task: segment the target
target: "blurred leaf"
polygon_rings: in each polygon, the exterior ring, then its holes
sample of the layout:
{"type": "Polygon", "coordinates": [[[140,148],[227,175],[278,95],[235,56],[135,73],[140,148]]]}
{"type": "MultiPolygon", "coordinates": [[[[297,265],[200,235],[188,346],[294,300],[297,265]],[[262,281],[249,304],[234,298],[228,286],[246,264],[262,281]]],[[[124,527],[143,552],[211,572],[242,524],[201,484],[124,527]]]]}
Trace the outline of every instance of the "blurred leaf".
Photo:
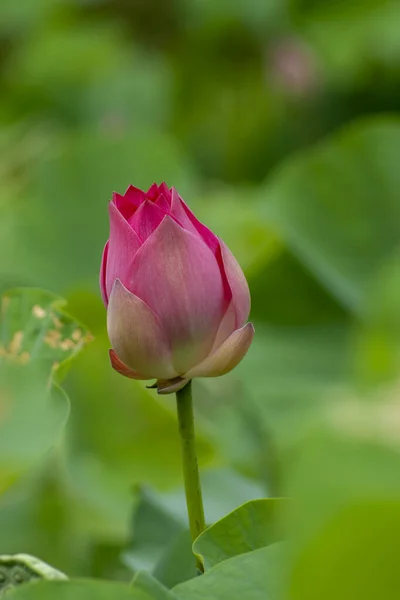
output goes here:
{"type": "Polygon", "coordinates": [[[295,599],[316,598],[375,598],[377,593],[386,598],[395,598],[399,588],[398,571],[393,561],[398,551],[398,537],[392,533],[399,527],[400,511],[400,487],[398,479],[394,475],[400,468],[397,388],[388,397],[378,394],[357,399],[342,392],[341,397],[327,407],[325,426],[296,448],[297,459],[286,465],[287,492],[292,496],[287,526],[295,543],[290,597],[295,599]]]}
{"type": "Polygon", "coordinates": [[[310,151],[293,159],[279,171],[265,191],[270,200],[266,212],[270,221],[274,223],[292,248],[318,277],[346,306],[360,312],[369,279],[388,257],[400,240],[400,213],[398,199],[398,190],[400,186],[400,172],[396,165],[400,144],[400,126],[397,120],[386,118],[356,124],[310,151]]]}
{"type": "Polygon", "coordinates": [[[255,323],[256,334],[249,352],[235,370],[220,379],[202,380],[203,393],[197,405],[198,411],[207,423],[219,450],[247,475],[263,480],[264,485],[259,496],[282,495],[279,485],[279,464],[281,451],[289,449],[318,423],[334,390],[345,385],[350,376],[351,337],[347,327],[340,323],[323,326],[299,327],[273,327],[255,323]]]}
{"type": "Polygon", "coordinates": [[[31,84],[38,87],[42,93],[59,94],[68,90],[68,86],[73,85],[80,86],[102,78],[116,68],[122,59],[123,51],[118,42],[118,32],[111,27],[105,27],[95,23],[87,25],[81,24],[71,27],[54,23],[52,27],[41,29],[35,29],[30,37],[26,39],[24,44],[17,47],[18,51],[12,62],[13,69],[11,73],[14,78],[17,72],[16,84],[21,85],[31,84]]]}
{"type": "MultiPolygon", "coordinates": [[[[126,543],[119,540],[104,540],[97,536],[86,531],[82,531],[79,523],[78,528],[84,540],[90,540],[87,555],[87,562],[83,567],[80,571],[75,571],[75,576],[89,576],[97,579],[99,578],[127,583],[132,579],[132,574],[130,569],[122,562],[121,555],[126,543]]],[[[74,511],[75,516],[78,511],[74,511]]],[[[79,496],[76,500],[79,502],[79,496]]]]}
{"type": "Polygon", "coordinates": [[[214,2],[211,0],[194,0],[187,9],[188,16],[198,25],[206,26],[213,31],[216,23],[223,25],[233,20],[237,20],[243,25],[250,26],[257,31],[259,30],[263,31],[263,27],[267,26],[270,20],[274,18],[279,11],[280,7],[278,0],[271,0],[264,2],[258,2],[258,0],[251,0],[245,3],[232,3],[227,0],[219,0],[219,2],[214,2]]]}
{"type": "Polygon", "coordinates": [[[110,73],[102,73],[102,78],[88,86],[82,92],[82,98],[77,107],[77,114],[81,113],[81,119],[85,126],[92,124],[112,137],[118,138],[127,128],[136,129],[139,123],[142,131],[159,133],[166,129],[172,108],[172,74],[165,57],[129,48],[129,55],[125,50],[123,59],[117,67],[112,69],[110,73]]]}
{"type": "Polygon", "coordinates": [[[92,291],[79,289],[75,289],[67,296],[68,306],[70,311],[86,324],[95,337],[99,334],[103,336],[106,322],[106,310],[98,290],[92,291]]]}
{"type": "Polygon", "coordinates": [[[145,570],[152,571],[159,561],[166,548],[176,536],[184,530],[184,526],[174,518],[160,502],[155,495],[142,488],[139,491],[138,505],[135,510],[133,520],[131,547],[124,555],[124,559],[135,572],[145,570]]]}
{"type": "Polygon", "coordinates": [[[357,326],[355,339],[356,343],[355,364],[358,381],[363,386],[375,386],[394,381],[398,378],[400,363],[400,316],[398,308],[400,300],[400,259],[398,249],[392,259],[387,261],[383,267],[376,274],[369,289],[364,307],[364,319],[357,326]]]}
{"type": "Polygon", "coordinates": [[[59,440],[61,432],[68,419],[70,408],[68,396],[53,381],[60,381],[70,362],[89,340],[91,334],[73,318],[63,311],[64,301],[51,293],[36,289],[22,288],[9,291],[4,294],[1,301],[0,341],[1,401],[2,406],[0,422],[1,435],[0,440],[1,470],[0,491],[4,490],[42,457],[49,448],[59,440]]]}
{"type": "Polygon", "coordinates": [[[269,545],[280,540],[280,536],[277,531],[276,514],[280,509],[283,499],[270,498],[254,500],[246,503],[205,530],[196,540],[193,545],[193,551],[202,557],[206,571],[225,560],[269,545]]]}
{"type": "Polygon", "coordinates": [[[23,551],[37,556],[72,576],[84,575],[88,568],[87,560],[88,548],[87,540],[78,528],[75,516],[76,504],[80,500],[72,496],[61,455],[59,451],[53,451],[26,477],[5,494],[1,496],[0,511],[0,528],[2,532],[0,539],[0,553],[4,554],[9,553],[14,554],[23,551]]]}
{"type": "Polygon", "coordinates": [[[339,399],[331,398],[331,402],[325,409],[325,427],[319,426],[313,435],[305,439],[296,448],[297,461],[285,464],[285,493],[294,499],[288,508],[288,527],[300,545],[306,545],[340,512],[348,506],[371,501],[400,501],[400,481],[392,475],[400,468],[400,456],[398,450],[399,430],[397,389],[393,388],[389,397],[364,398],[360,400],[345,395],[343,389],[339,399]]]}
{"type": "Polygon", "coordinates": [[[111,197],[113,191],[123,192],[133,182],[136,186],[148,187],[155,181],[165,180],[171,185],[177,186],[183,193],[193,188],[193,173],[173,139],[159,133],[145,134],[142,130],[124,130],[117,135],[89,130],[72,132],[59,137],[58,143],[54,143],[30,171],[32,182],[28,192],[18,205],[19,217],[14,230],[15,237],[25,240],[23,244],[19,244],[12,261],[14,275],[36,284],[51,285],[52,289],[64,291],[79,287],[98,291],[98,276],[102,251],[108,236],[108,223],[107,202],[111,197]],[[57,190],[57,202],[54,202],[54,190],[57,190]],[[42,252],[35,251],[39,246],[42,252]],[[44,228],[43,223],[50,224],[44,228]]]}
{"type": "MultiPolygon", "coordinates": [[[[118,137],[128,128],[140,126],[144,130],[158,131],[164,127],[171,110],[172,90],[171,72],[163,56],[143,51],[129,43],[115,21],[103,22],[93,19],[88,22],[77,21],[73,26],[65,19],[60,18],[52,23],[50,27],[36,28],[18,44],[9,59],[10,67],[5,74],[10,96],[8,100],[10,114],[18,116],[34,113],[47,117],[51,114],[64,124],[90,126],[103,130],[112,137],[118,137]]],[[[70,0],[64,3],[71,4],[70,0]]]]}
{"type": "Polygon", "coordinates": [[[300,261],[297,257],[286,248],[281,248],[269,260],[259,261],[257,268],[250,271],[248,279],[251,295],[251,319],[265,323],[282,326],[284,336],[288,327],[302,327],[316,325],[344,325],[349,319],[348,313],[330,293],[300,261]]]}
{"type": "Polygon", "coordinates": [[[259,197],[259,191],[251,188],[227,188],[218,188],[200,198],[187,198],[187,202],[198,218],[210,228],[221,238],[225,241],[235,255],[241,266],[246,272],[255,271],[262,265],[269,262],[279,252],[281,245],[271,228],[260,220],[255,208],[256,201],[259,197]],[[229,213],[229,219],[226,218],[229,213]]]}
{"type": "MultiPolygon", "coordinates": [[[[197,47],[187,54],[179,65],[180,75],[179,97],[175,111],[175,121],[176,133],[188,149],[195,162],[206,181],[220,181],[233,183],[243,189],[264,179],[269,168],[281,160],[288,148],[300,146],[296,129],[297,119],[291,119],[290,128],[287,124],[287,111],[283,112],[282,102],[266,84],[260,48],[255,37],[246,35],[246,30],[238,23],[232,30],[228,27],[219,38],[213,30],[199,36],[197,47]],[[282,143],[282,128],[286,125],[287,132],[282,143]],[[193,78],[193,69],[197,69],[198,77],[193,78]]],[[[244,195],[242,204],[247,203],[244,195]]],[[[308,136],[311,129],[307,128],[308,136]]]]}
{"type": "Polygon", "coordinates": [[[248,354],[232,375],[232,379],[237,374],[242,377],[244,382],[249,389],[255,386],[254,395],[258,395],[260,407],[263,402],[262,390],[266,395],[270,389],[277,392],[295,388],[299,390],[306,388],[310,391],[323,389],[330,384],[340,383],[346,380],[348,371],[349,333],[345,325],[339,322],[326,326],[296,327],[280,327],[257,325],[256,336],[248,354]]]}
{"type": "MultiPolygon", "coordinates": [[[[74,405],[62,440],[59,435],[68,413],[68,402],[61,391],[47,389],[52,365],[75,353],[47,346],[40,330],[36,347],[26,332],[13,359],[25,361],[27,351],[38,357],[25,365],[0,360],[0,490],[19,480],[0,497],[0,553],[30,551],[73,577],[126,580],[132,576],[121,559],[129,540],[137,562],[153,571],[139,574],[132,590],[101,581],[73,582],[62,588],[22,587],[18,594],[47,598],[118,599],[119,594],[156,600],[178,597],[167,588],[191,576],[177,587],[180,599],[239,600],[281,599],[281,577],[290,583],[293,600],[384,597],[400,596],[396,572],[399,489],[399,298],[396,250],[400,247],[399,198],[399,120],[390,116],[357,124],[310,149],[310,144],[353,116],[399,110],[399,0],[273,0],[248,2],[159,0],[0,0],[0,289],[39,284],[71,298],[70,310],[96,334],[96,341],[78,356],[65,384],[74,405]],[[231,556],[233,550],[219,540],[225,559],[201,577],[194,576],[173,397],[161,398],[141,384],[118,376],[109,366],[105,310],[97,287],[100,257],[108,232],[107,202],[113,190],[123,192],[130,183],[144,187],[162,179],[177,187],[196,215],[226,241],[245,270],[251,289],[256,338],[243,362],[227,376],[194,383],[201,473],[209,535],[233,517],[225,513],[256,497],[293,495],[279,525],[290,540],[291,573],[280,573],[281,561],[267,562],[277,545],[251,550],[255,532],[245,527],[243,554],[231,556]],[[137,484],[155,488],[137,505],[137,484]],[[260,184],[275,165],[280,169],[266,186],[260,184]],[[280,167],[279,163],[299,148],[301,153],[280,167]],[[359,391],[349,388],[356,370],[359,391]],[[135,528],[129,526],[137,507],[135,528]],[[328,430],[317,435],[322,421],[328,430]],[[38,460],[48,448],[47,460],[38,460]]],[[[0,323],[0,354],[14,354],[22,328],[5,333],[0,323]]],[[[269,518],[261,518],[255,534],[260,545],[269,518]]],[[[49,312],[64,310],[49,299],[49,312]]],[[[233,536],[238,528],[231,523],[227,533],[233,536]]]]}
{"type": "Polygon", "coordinates": [[[74,580],[63,582],[52,582],[46,581],[21,586],[10,593],[10,598],[17,600],[54,600],[62,598],[64,600],[106,600],[157,600],[157,598],[143,591],[134,589],[119,583],[114,583],[105,581],[85,580],[74,580]]]}
{"type": "Polygon", "coordinates": [[[177,597],[183,600],[244,600],[275,600],[279,598],[284,579],[284,575],[286,556],[286,547],[284,543],[279,543],[228,559],[201,576],[179,585],[173,591],[177,597]]]}
{"type": "Polygon", "coordinates": [[[23,5],[12,0],[2,0],[0,7],[0,30],[3,32],[19,34],[22,31],[33,26],[36,26],[54,10],[54,2],[51,0],[29,0],[23,5]]]}
{"type": "Polygon", "coordinates": [[[291,580],[291,599],[296,600],[338,600],[354,600],[354,598],[395,600],[399,596],[400,586],[400,577],[397,558],[400,551],[400,541],[397,533],[400,529],[400,501],[375,501],[364,500],[349,506],[338,514],[323,528],[317,534],[303,551],[295,564],[291,580]]]}
{"type": "MultiPolygon", "coordinates": [[[[180,450],[174,400],[169,396],[164,402],[172,407],[168,410],[153,390],[147,390],[144,384],[119,376],[111,367],[108,354],[109,344],[108,339],[105,333],[97,335],[95,341],[80,358],[68,379],[68,391],[74,399],[74,410],[70,419],[69,469],[74,488],[81,499],[80,510],[81,527],[110,541],[125,541],[127,524],[131,513],[135,484],[142,483],[158,489],[170,490],[182,482],[180,450]]],[[[213,446],[199,428],[197,440],[201,463],[211,462],[214,454],[213,446]]]]}
{"type": "Polygon", "coordinates": [[[68,364],[75,355],[91,340],[91,336],[86,328],[79,323],[71,316],[64,312],[63,307],[66,303],[63,299],[43,290],[27,288],[21,288],[8,291],[2,296],[1,305],[0,338],[0,358],[23,365],[36,362],[45,370],[53,373],[58,381],[62,378],[68,364]]]}
{"type": "Polygon", "coordinates": [[[7,367],[3,364],[0,368],[1,379],[0,395],[0,493],[6,489],[41,458],[49,448],[59,440],[61,433],[68,419],[70,406],[68,397],[62,389],[55,385],[45,388],[42,374],[34,372],[30,367],[17,365],[7,367]]]}
{"type": "Polygon", "coordinates": [[[155,568],[153,574],[155,578],[169,588],[197,576],[197,572],[194,555],[192,551],[192,542],[189,530],[185,529],[170,541],[155,568]]]}
{"type": "Polygon", "coordinates": [[[359,80],[357,76],[363,75],[368,67],[376,70],[376,62],[384,66],[397,65],[400,54],[400,46],[398,33],[399,5],[396,0],[383,0],[379,2],[372,0],[365,0],[361,3],[357,0],[338,0],[327,2],[309,2],[302,0],[291,0],[292,13],[298,28],[304,36],[313,46],[316,54],[326,64],[325,73],[326,77],[345,82],[348,85],[353,85],[359,80]]]}
{"type": "Polygon", "coordinates": [[[137,573],[133,580],[132,585],[135,590],[141,590],[150,594],[152,599],[157,600],[172,600],[176,597],[172,592],[165,587],[148,573],[144,571],[137,573]]]}
{"type": "MultiPolygon", "coordinates": [[[[124,553],[124,562],[135,571],[144,569],[152,571],[153,576],[167,587],[171,587],[196,576],[196,571],[192,545],[187,525],[187,511],[183,492],[179,489],[179,498],[177,493],[156,494],[143,489],[134,516],[131,549],[124,553]]],[[[237,473],[220,470],[203,471],[202,476],[206,515],[208,522],[216,521],[231,508],[236,499],[241,500],[260,494],[260,488],[254,483],[247,481],[237,473]]],[[[263,535],[265,529],[261,528],[259,535],[265,542],[263,535]]],[[[232,549],[232,554],[239,552],[232,549]]],[[[225,550],[229,552],[226,545],[225,550]]]]}
{"type": "MultiPolygon", "coordinates": [[[[257,497],[262,497],[264,490],[262,484],[255,480],[245,476],[230,466],[216,466],[211,465],[211,468],[201,468],[201,478],[203,491],[205,510],[206,522],[210,524],[217,521],[225,516],[229,512],[233,511],[237,506],[242,504],[257,497]]],[[[187,525],[187,510],[184,490],[181,488],[165,492],[160,495],[163,505],[180,521],[187,525]]],[[[224,462],[219,458],[219,463],[224,462]]],[[[198,425],[202,420],[198,419],[198,425]]]]}
{"type": "Polygon", "coordinates": [[[141,488],[139,495],[139,501],[134,513],[132,533],[132,539],[130,543],[130,549],[125,552],[123,556],[124,561],[135,573],[144,570],[152,572],[155,578],[168,587],[171,587],[196,575],[195,560],[192,550],[190,537],[184,516],[181,521],[176,518],[162,501],[162,497],[141,488]]]}
{"type": "Polygon", "coordinates": [[[369,600],[378,597],[392,599],[398,595],[400,581],[395,559],[399,551],[397,531],[400,525],[400,485],[396,476],[400,466],[398,405],[397,390],[393,390],[393,398],[363,398],[357,402],[352,398],[331,405],[326,416],[326,426],[297,448],[297,460],[286,468],[288,492],[293,498],[287,527],[295,541],[295,546],[290,598],[297,600],[364,598],[369,600]]]}

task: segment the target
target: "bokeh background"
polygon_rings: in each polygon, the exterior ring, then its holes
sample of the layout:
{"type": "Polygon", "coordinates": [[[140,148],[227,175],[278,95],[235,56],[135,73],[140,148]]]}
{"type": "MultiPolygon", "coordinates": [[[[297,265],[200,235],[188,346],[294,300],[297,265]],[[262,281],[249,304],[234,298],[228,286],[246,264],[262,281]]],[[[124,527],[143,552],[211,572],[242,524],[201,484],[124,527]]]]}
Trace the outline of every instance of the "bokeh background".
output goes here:
{"type": "MultiPolygon", "coordinates": [[[[73,575],[129,579],[132,568],[158,566],[160,578],[171,584],[182,578],[183,560],[159,563],[166,548],[175,558],[182,551],[170,541],[184,528],[185,514],[173,397],[161,398],[141,385],[118,376],[108,364],[105,312],[98,290],[98,273],[102,249],[108,234],[107,203],[113,191],[124,192],[130,183],[147,188],[155,181],[175,185],[198,216],[229,244],[249,279],[256,336],[248,356],[235,371],[222,379],[196,382],[194,387],[207,519],[210,523],[249,498],[293,493],[298,501],[296,516],[285,525],[298,540],[301,557],[293,576],[300,598],[315,598],[304,591],[315,572],[322,572],[317,598],[338,583],[332,565],[363,567],[367,546],[392,556],[399,552],[399,470],[400,408],[398,404],[400,267],[400,3],[396,0],[78,0],[0,0],[0,290],[19,286],[41,287],[67,298],[69,311],[88,326],[95,338],[74,364],[64,384],[73,406],[63,441],[0,499],[0,553],[31,552],[73,575]]],[[[399,583],[389,570],[382,579],[390,592],[399,583]]],[[[374,591],[368,583],[363,598],[374,591]]]]}

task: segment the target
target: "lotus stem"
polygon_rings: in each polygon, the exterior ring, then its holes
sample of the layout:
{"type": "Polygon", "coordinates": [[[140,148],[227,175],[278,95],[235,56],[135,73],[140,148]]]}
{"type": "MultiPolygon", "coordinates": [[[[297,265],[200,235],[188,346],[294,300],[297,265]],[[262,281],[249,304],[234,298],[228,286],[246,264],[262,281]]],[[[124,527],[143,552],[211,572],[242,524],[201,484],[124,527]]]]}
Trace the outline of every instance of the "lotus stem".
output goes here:
{"type": "MultiPolygon", "coordinates": [[[[187,385],[176,393],[179,430],[180,435],[184,482],[189,522],[192,541],[194,541],[206,528],[198,463],[196,449],[193,406],[191,380],[187,385]]],[[[196,557],[196,564],[199,572],[203,573],[204,567],[199,557],[196,557]]]]}

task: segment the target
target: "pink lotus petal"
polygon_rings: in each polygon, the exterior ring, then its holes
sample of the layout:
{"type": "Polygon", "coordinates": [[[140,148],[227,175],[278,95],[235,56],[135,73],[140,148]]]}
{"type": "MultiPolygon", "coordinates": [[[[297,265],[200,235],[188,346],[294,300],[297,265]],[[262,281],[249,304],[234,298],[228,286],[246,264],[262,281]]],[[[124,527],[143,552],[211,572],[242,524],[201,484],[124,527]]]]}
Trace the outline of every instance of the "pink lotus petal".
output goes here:
{"type": "MultiPolygon", "coordinates": [[[[221,243],[218,237],[208,228],[199,221],[182,199],[178,196],[180,199],[180,205],[184,210],[186,217],[191,222],[191,228],[195,227],[195,232],[199,235],[213,252],[219,264],[223,281],[225,298],[227,303],[229,303],[232,297],[232,292],[230,283],[229,283],[223,259],[221,243]]],[[[236,329],[238,326],[236,323],[236,329]]]]}
{"type": "Polygon", "coordinates": [[[222,257],[226,275],[231,288],[233,301],[235,305],[236,315],[236,328],[242,327],[248,318],[250,310],[250,293],[247,281],[240,266],[233,255],[228,248],[225,243],[220,241],[222,257]]]}
{"type": "Polygon", "coordinates": [[[106,290],[109,297],[114,283],[118,277],[126,287],[129,280],[129,266],[132,262],[133,257],[141,246],[140,239],[113,203],[109,203],[110,225],[110,233],[106,274],[106,290]]]}
{"type": "Polygon", "coordinates": [[[154,204],[156,205],[167,213],[171,212],[170,211],[170,206],[163,193],[157,199],[154,204]]]}
{"type": "Polygon", "coordinates": [[[114,284],[110,297],[107,314],[107,326],[109,338],[114,349],[119,358],[129,369],[141,373],[143,378],[150,379],[156,378],[165,379],[175,378],[178,374],[172,367],[170,349],[157,317],[148,305],[142,300],[127,290],[117,278],[114,284]]]}
{"type": "Polygon", "coordinates": [[[116,205],[123,200],[124,200],[124,196],[116,192],[113,192],[112,197],[112,203],[116,205]]]}
{"type": "Polygon", "coordinates": [[[175,393],[184,387],[188,383],[189,379],[179,377],[174,379],[165,381],[166,380],[157,380],[157,388],[158,394],[163,395],[169,394],[171,393],[175,393]]]}
{"type": "Polygon", "coordinates": [[[211,353],[218,349],[221,344],[235,331],[236,327],[236,312],[234,303],[231,301],[219,326],[212,348],[211,353]]]}
{"type": "Polygon", "coordinates": [[[145,380],[148,378],[132,370],[123,363],[113,349],[109,349],[109,354],[112,368],[120,374],[124,376],[132,379],[141,380],[145,380]]]}
{"type": "Polygon", "coordinates": [[[144,242],[149,237],[162,221],[166,214],[166,213],[155,204],[149,200],[145,200],[137,210],[129,222],[131,226],[135,231],[142,242],[144,242]]]}
{"type": "Polygon", "coordinates": [[[143,191],[138,188],[133,186],[134,185],[130,185],[126,191],[124,195],[125,199],[126,199],[137,207],[145,200],[145,195],[143,191]]]}
{"type": "Polygon", "coordinates": [[[185,230],[167,215],[159,226],[143,245],[134,257],[131,268],[132,277],[129,283],[129,288],[149,305],[158,316],[171,345],[175,370],[179,374],[201,361],[210,351],[220,323],[226,309],[221,276],[219,267],[212,253],[202,240],[185,230]]]}
{"type": "Polygon", "coordinates": [[[133,215],[137,208],[136,205],[129,201],[129,199],[114,192],[112,202],[125,219],[128,220],[133,215]]]}
{"type": "Polygon", "coordinates": [[[171,190],[170,190],[165,182],[163,182],[157,187],[159,187],[159,191],[160,195],[164,195],[164,196],[169,204],[170,207],[171,201],[171,190]]]}
{"type": "Polygon", "coordinates": [[[100,274],[100,288],[103,301],[106,307],[108,303],[108,296],[106,288],[106,272],[107,264],[108,250],[109,242],[107,241],[104,248],[102,256],[100,274]]]}
{"type": "Polygon", "coordinates": [[[158,186],[156,183],[153,183],[148,190],[145,195],[145,196],[147,199],[155,201],[160,194],[158,186]]]}
{"type": "Polygon", "coordinates": [[[244,327],[233,332],[218,349],[199,364],[184,374],[184,378],[203,377],[215,377],[223,375],[232,370],[243,358],[247,352],[253,339],[254,333],[254,328],[251,323],[247,323],[244,327]]]}
{"type": "Polygon", "coordinates": [[[222,241],[218,240],[218,246],[215,251],[215,256],[219,266],[223,283],[224,289],[224,293],[227,303],[230,304],[232,300],[232,289],[227,277],[225,265],[223,260],[221,242],[222,241]]]}
{"type": "Polygon", "coordinates": [[[171,208],[170,212],[173,217],[179,222],[182,227],[198,236],[197,229],[192,223],[187,214],[184,208],[184,204],[181,198],[175,188],[172,188],[171,203],[171,208]]]}

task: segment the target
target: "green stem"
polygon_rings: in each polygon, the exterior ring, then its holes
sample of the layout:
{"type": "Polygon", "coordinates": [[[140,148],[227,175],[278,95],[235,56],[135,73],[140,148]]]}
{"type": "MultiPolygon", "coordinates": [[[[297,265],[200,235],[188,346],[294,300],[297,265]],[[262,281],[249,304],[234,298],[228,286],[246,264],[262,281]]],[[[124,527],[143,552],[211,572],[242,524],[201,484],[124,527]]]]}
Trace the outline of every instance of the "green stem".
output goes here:
{"type": "MultiPolygon", "coordinates": [[[[195,439],[194,421],[191,380],[185,387],[176,393],[179,430],[181,442],[184,481],[189,522],[190,530],[193,542],[206,527],[205,520],[197,457],[195,439]]],[[[197,566],[202,573],[204,569],[200,560],[196,558],[197,566]]]]}

